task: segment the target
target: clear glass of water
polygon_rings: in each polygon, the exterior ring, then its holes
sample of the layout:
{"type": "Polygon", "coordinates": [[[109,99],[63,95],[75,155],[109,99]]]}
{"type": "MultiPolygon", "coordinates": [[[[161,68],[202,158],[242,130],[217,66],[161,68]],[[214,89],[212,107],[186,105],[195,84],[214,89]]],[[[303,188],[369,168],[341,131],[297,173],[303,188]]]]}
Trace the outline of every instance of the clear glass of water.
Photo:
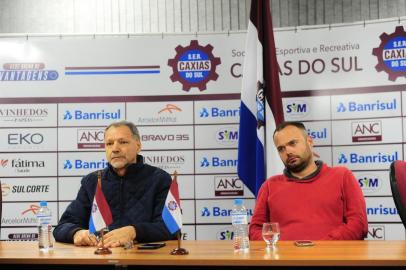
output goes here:
{"type": "Polygon", "coordinates": [[[277,241],[279,240],[280,234],[279,224],[276,222],[271,222],[267,223],[263,223],[262,230],[262,236],[264,240],[266,243],[266,249],[274,249],[276,246],[277,241]]]}

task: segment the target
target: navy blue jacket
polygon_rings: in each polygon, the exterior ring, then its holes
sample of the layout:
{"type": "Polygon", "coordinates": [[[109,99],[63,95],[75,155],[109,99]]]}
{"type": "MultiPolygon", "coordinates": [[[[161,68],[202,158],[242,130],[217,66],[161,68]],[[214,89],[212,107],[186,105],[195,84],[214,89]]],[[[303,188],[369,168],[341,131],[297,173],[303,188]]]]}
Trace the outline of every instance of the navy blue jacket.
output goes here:
{"type": "MultiPolygon", "coordinates": [[[[158,168],[143,163],[143,156],[137,155],[137,163],[128,166],[126,173],[123,177],[118,176],[110,165],[102,171],[102,190],[109,205],[112,213],[113,223],[109,226],[109,230],[115,229],[130,225],[134,226],[136,230],[136,241],[143,242],[164,241],[169,239],[173,239],[175,235],[170,234],[162,220],[161,215],[170,186],[171,182],[171,176],[166,172],[158,168]]],[[[67,207],[53,233],[56,241],[69,243],[73,243],[73,237],[74,233],[81,229],[87,229],[97,182],[97,172],[93,172],[84,177],[81,182],[81,186],[76,199],[67,207]]]]}

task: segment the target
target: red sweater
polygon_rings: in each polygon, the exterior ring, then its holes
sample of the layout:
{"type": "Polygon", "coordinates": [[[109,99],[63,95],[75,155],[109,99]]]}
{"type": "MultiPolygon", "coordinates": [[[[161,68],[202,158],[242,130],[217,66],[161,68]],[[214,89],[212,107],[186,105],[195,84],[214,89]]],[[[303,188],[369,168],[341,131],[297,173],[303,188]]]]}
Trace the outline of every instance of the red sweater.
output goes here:
{"type": "Polygon", "coordinates": [[[281,233],[280,240],[353,240],[362,239],[366,236],[368,227],[365,201],[359,185],[351,171],[344,167],[329,167],[324,163],[319,173],[313,178],[306,180],[290,179],[284,175],[273,176],[264,182],[259,192],[254,212],[249,229],[251,240],[262,240],[261,230],[263,222],[279,222],[281,233]]]}

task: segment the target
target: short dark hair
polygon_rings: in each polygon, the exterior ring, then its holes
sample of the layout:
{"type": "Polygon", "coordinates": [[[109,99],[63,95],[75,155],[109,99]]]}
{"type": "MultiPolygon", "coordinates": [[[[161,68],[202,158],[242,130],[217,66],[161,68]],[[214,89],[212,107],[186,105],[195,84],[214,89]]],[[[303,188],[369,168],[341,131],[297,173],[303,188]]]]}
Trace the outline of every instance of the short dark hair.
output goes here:
{"type": "Polygon", "coordinates": [[[140,134],[138,130],[138,129],[135,124],[129,121],[128,121],[122,120],[124,121],[120,121],[112,123],[105,128],[105,132],[112,127],[114,127],[127,126],[130,130],[135,138],[139,140],[140,140],[140,134]]]}
{"type": "Polygon", "coordinates": [[[273,138],[275,134],[275,133],[280,131],[288,126],[294,126],[303,131],[305,135],[306,133],[307,135],[306,128],[303,123],[296,121],[283,121],[285,122],[280,123],[275,130],[273,134],[273,138]]]}

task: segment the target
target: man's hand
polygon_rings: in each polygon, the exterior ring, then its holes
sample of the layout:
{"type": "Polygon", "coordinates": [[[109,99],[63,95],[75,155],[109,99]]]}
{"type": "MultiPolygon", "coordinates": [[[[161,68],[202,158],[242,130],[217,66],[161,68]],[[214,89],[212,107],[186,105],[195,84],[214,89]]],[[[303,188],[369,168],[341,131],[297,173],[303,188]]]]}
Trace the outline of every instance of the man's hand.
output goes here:
{"type": "Polygon", "coordinates": [[[74,245],[79,246],[96,246],[98,242],[95,236],[90,234],[88,230],[80,230],[75,233],[73,238],[74,240],[74,245]]]}
{"type": "MultiPolygon", "coordinates": [[[[132,226],[128,226],[113,230],[104,235],[104,247],[119,247],[124,245],[130,242],[133,242],[136,236],[136,231],[134,227],[132,226]]],[[[98,245],[100,248],[102,245],[101,240],[98,245]]]]}

